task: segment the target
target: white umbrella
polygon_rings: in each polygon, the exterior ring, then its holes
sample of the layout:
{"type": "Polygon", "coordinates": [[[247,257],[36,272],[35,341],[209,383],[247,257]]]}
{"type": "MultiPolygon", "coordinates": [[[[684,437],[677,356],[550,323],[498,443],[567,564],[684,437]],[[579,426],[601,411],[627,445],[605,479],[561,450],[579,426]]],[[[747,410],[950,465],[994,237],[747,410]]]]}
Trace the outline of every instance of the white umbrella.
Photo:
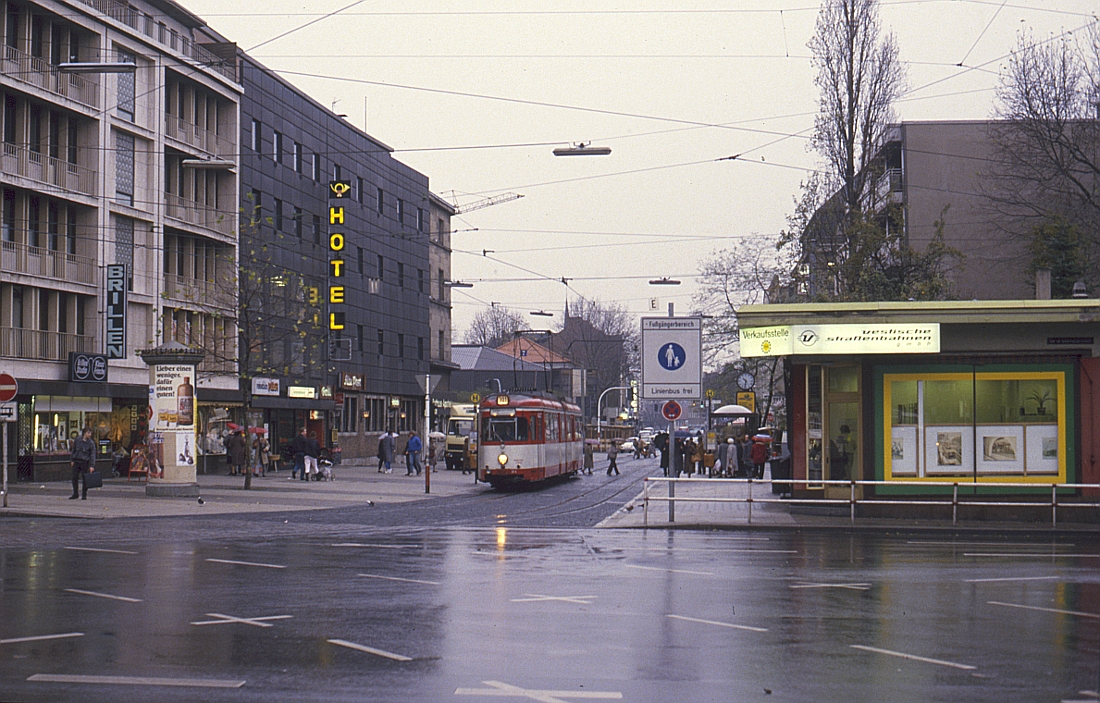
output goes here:
{"type": "Polygon", "coordinates": [[[753,415],[754,412],[743,406],[736,404],[731,404],[727,405],[724,405],[710,413],[712,417],[733,417],[747,415],[753,415]]]}

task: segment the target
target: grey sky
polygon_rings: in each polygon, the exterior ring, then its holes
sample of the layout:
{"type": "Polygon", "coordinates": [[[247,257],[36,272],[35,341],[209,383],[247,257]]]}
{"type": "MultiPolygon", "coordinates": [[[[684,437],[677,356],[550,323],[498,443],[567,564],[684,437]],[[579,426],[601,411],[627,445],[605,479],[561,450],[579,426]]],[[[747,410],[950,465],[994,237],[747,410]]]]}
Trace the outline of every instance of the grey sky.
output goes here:
{"type": "MultiPolygon", "coordinates": [[[[429,176],[434,193],[458,192],[462,201],[513,191],[526,197],[454,218],[453,278],[475,282],[475,288],[455,291],[453,318],[458,338],[478,309],[492,301],[518,311],[554,310],[557,325],[567,295],[620,303],[635,314],[645,314],[654,295],[662,312],[675,301],[678,313],[689,311],[698,261],[738,237],[776,234],[784,225],[801,181],[820,161],[806,148],[818,97],[807,47],[819,6],[811,0],[740,0],[734,3],[574,1],[365,2],[256,49],[253,55],[319,100],[398,151],[398,158],[429,176]],[[551,148],[581,141],[612,147],[610,157],[555,158],[551,148]],[[685,283],[677,288],[654,288],[649,278],[676,277],[685,283]],[[715,160],[742,153],[737,161],[715,160]]],[[[895,0],[881,3],[882,27],[896,34],[911,93],[896,107],[903,120],[985,119],[993,113],[994,87],[1021,30],[1043,38],[1083,28],[1097,12],[1096,0],[895,0]]],[[[297,2],[279,0],[182,0],[187,7],[246,50],[352,3],[348,0],[297,2]]],[[[533,317],[531,326],[544,327],[548,318],[533,317]]]]}

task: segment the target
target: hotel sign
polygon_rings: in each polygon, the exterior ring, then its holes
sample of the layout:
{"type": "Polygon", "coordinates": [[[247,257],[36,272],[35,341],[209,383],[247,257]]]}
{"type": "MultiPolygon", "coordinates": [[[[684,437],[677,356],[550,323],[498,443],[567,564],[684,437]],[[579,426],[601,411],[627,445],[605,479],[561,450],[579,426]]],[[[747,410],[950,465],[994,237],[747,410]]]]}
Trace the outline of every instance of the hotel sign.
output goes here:
{"type": "Polygon", "coordinates": [[[106,266],[106,358],[111,359],[123,359],[127,357],[126,350],[127,294],[128,282],[125,264],[111,264],[106,266]]]}
{"type": "Polygon", "coordinates": [[[327,296],[329,329],[336,337],[345,327],[345,317],[346,289],[344,284],[345,266],[343,254],[346,244],[346,238],[343,232],[345,221],[345,212],[342,201],[349,196],[351,189],[350,181],[330,181],[329,186],[329,199],[342,202],[329,207],[329,237],[330,259],[328,297],[327,296]]]}
{"type": "Polygon", "coordinates": [[[740,355],[747,358],[758,357],[804,355],[940,353],[940,323],[920,324],[842,324],[798,325],[746,328],[740,329],[740,355]]]}

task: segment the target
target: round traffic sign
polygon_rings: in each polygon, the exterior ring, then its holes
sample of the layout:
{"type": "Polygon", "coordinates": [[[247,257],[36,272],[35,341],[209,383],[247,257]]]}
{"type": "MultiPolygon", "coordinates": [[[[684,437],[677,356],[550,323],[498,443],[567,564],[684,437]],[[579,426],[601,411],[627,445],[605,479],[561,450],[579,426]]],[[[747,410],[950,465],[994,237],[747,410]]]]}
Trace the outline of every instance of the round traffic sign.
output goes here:
{"type": "Polygon", "coordinates": [[[477,404],[480,402],[481,398],[480,394],[475,392],[476,393],[471,393],[470,398],[471,402],[475,404],[477,404]]]}
{"type": "Polygon", "coordinates": [[[13,400],[18,393],[18,384],[15,378],[8,374],[0,374],[0,402],[7,402],[13,400]]]}
{"type": "Polygon", "coordinates": [[[661,367],[668,371],[675,371],[684,365],[687,356],[685,350],[681,345],[674,342],[668,342],[661,347],[658,352],[657,357],[658,362],[661,367]]]}
{"type": "Polygon", "coordinates": [[[664,418],[670,421],[674,421],[680,417],[682,413],[682,407],[677,401],[667,401],[662,407],[661,413],[664,418]]]}

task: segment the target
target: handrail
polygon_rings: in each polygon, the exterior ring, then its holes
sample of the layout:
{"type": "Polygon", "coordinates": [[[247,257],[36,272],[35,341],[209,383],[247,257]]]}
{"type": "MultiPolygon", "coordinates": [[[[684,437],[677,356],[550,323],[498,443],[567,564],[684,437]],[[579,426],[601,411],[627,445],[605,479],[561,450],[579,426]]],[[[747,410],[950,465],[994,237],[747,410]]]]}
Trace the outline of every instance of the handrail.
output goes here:
{"type": "Polygon", "coordinates": [[[1051,507],[1052,527],[1056,527],[1058,508],[1088,507],[1100,508],[1100,500],[1090,501],[1058,502],[1058,490],[1100,489],[1100,483],[1025,484],[1009,482],[988,482],[877,480],[838,480],[713,478],[704,480],[666,477],[647,477],[643,483],[643,524],[648,525],[649,502],[667,502],[669,506],[669,522],[675,522],[675,502],[714,503],[745,503],[748,508],[747,524],[752,524],[752,507],[754,503],[774,504],[837,505],[849,505],[850,523],[855,524],[856,505],[952,506],[952,525],[958,525],[958,506],[1009,507],[1051,507]],[[752,484],[804,485],[850,487],[849,498],[753,498],[752,484]],[[973,500],[960,499],[958,489],[972,487],[1003,488],[1044,490],[1050,485],[1050,499],[1042,501],[1026,500],[1017,501],[973,500]],[[950,497],[923,496],[904,500],[877,497],[861,498],[857,496],[856,486],[949,487],[953,489],[950,497]],[[678,483],[695,486],[747,484],[747,496],[731,498],[677,496],[673,488],[678,483]],[[669,496],[655,496],[650,494],[650,484],[669,483],[669,496]]]}

